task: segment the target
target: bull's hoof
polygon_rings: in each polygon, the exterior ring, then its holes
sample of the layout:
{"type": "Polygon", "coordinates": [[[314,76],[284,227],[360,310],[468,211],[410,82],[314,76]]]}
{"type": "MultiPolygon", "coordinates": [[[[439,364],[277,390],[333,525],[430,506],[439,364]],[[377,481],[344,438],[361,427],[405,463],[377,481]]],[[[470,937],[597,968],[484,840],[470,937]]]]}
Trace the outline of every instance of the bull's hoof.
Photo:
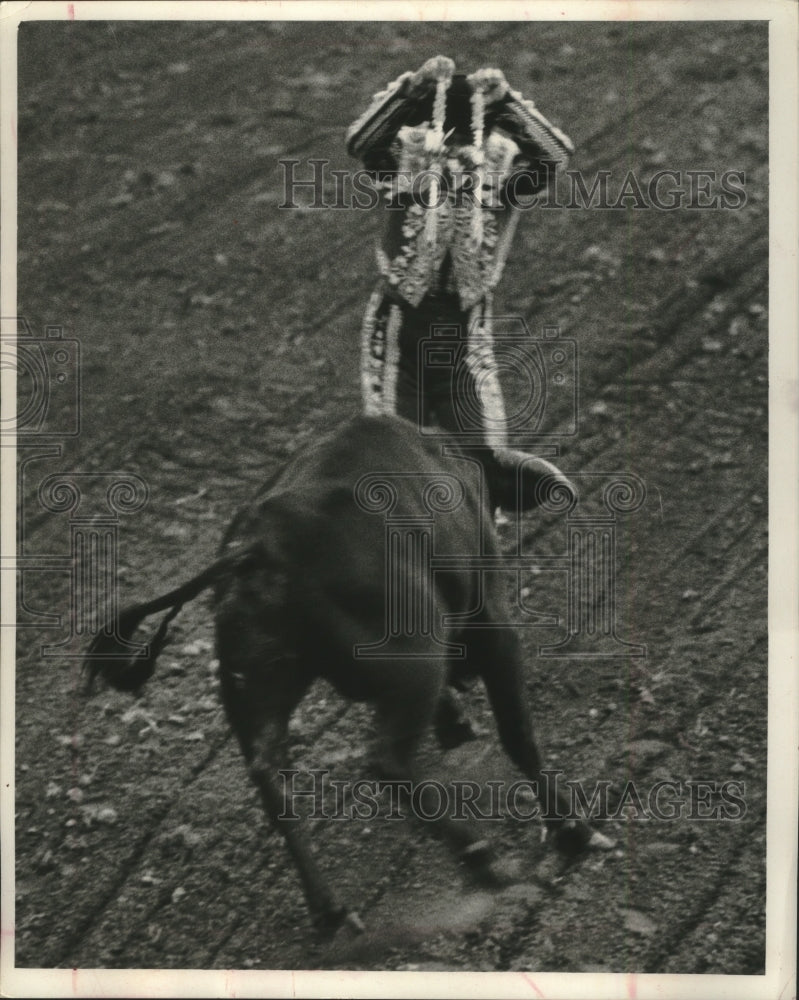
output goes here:
{"type": "Polygon", "coordinates": [[[554,835],[555,846],[562,856],[568,859],[574,859],[589,851],[611,851],[615,846],[615,842],[601,833],[578,821],[570,820],[564,822],[557,830],[554,835]]]}
{"type": "Polygon", "coordinates": [[[594,831],[584,824],[574,820],[566,820],[556,830],[554,834],[554,844],[559,853],[566,858],[575,859],[588,850],[594,831]]]}
{"type": "Polygon", "coordinates": [[[482,839],[473,842],[461,850],[459,855],[464,864],[470,867],[481,868],[490,862],[493,856],[492,844],[486,839],[482,839]]]}
{"type": "Polygon", "coordinates": [[[365,931],[365,926],[356,912],[349,910],[343,906],[328,909],[314,920],[314,926],[317,933],[323,940],[330,939],[341,929],[345,928],[353,933],[360,934],[365,931]]]}
{"type": "Polygon", "coordinates": [[[479,872],[479,881],[486,889],[504,889],[519,882],[524,874],[518,860],[501,857],[488,862],[479,872]]]}
{"type": "Polygon", "coordinates": [[[615,848],[615,842],[597,831],[592,831],[592,833],[587,846],[589,850],[596,851],[609,851],[615,848]]]}
{"type": "Polygon", "coordinates": [[[468,720],[458,720],[460,721],[447,725],[436,727],[436,735],[440,746],[445,751],[454,749],[469,741],[475,740],[477,736],[471,724],[468,720]]]}
{"type": "Polygon", "coordinates": [[[365,932],[366,928],[356,911],[349,911],[344,922],[344,926],[348,928],[356,934],[361,934],[365,932]]]}
{"type": "Polygon", "coordinates": [[[487,840],[478,840],[460,852],[460,859],[468,870],[470,879],[485,888],[494,889],[503,888],[517,880],[518,873],[511,870],[507,862],[496,858],[491,843],[487,840]]]}

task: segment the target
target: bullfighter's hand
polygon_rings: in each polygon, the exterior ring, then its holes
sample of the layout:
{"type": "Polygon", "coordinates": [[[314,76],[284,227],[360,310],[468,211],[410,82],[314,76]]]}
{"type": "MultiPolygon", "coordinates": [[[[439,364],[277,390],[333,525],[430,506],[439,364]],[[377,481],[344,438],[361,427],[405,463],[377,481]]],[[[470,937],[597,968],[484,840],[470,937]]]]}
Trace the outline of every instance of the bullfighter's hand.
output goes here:
{"type": "Polygon", "coordinates": [[[439,79],[443,78],[447,79],[452,77],[455,69],[455,62],[447,57],[439,55],[426,61],[416,72],[411,75],[405,85],[405,95],[412,98],[421,99],[432,93],[439,79]]]}
{"type": "Polygon", "coordinates": [[[509,86],[501,70],[494,68],[482,68],[469,75],[468,80],[473,90],[483,92],[485,105],[493,104],[505,97],[509,90],[509,86]]]}

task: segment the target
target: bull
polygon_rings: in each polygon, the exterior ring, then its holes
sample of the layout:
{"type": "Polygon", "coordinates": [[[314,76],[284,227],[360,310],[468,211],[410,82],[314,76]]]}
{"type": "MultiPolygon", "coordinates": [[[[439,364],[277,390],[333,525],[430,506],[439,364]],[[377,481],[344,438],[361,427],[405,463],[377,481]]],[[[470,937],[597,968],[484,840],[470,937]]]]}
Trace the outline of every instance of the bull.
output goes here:
{"type": "MultiPolygon", "coordinates": [[[[98,673],[112,688],[137,692],[152,674],[170,622],[185,604],[212,587],[220,686],[225,711],[270,821],[280,830],[297,869],[313,921],[322,934],[332,933],[345,921],[360,931],[361,918],[342,903],[315,863],[303,825],[288,819],[278,773],[289,766],[287,742],[289,718],[315,679],[325,678],[347,699],[373,703],[384,739],[382,770],[385,777],[404,782],[418,782],[417,748],[431,727],[444,747],[456,744],[465,730],[450,690],[468,678],[482,678],[495,717],[501,743],[513,763],[539,789],[544,825],[558,850],[571,859],[588,849],[611,847],[609,840],[569,813],[569,802],[555,783],[544,780],[526,695],[522,662],[501,574],[477,571],[467,557],[476,551],[496,567],[502,562],[492,511],[498,506],[516,510],[534,505],[542,490],[569,489],[568,481],[544,459],[527,460],[521,482],[512,455],[506,463],[485,448],[477,461],[467,447],[444,454],[421,437],[415,425],[393,416],[358,416],[290,460],[235,517],[223,537],[219,559],[188,582],[155,599],[129,607],[96,635],[84,663],[89,691],[98,673]],[[387,552],[386,525],[428,524],[435,508],[434,547],[440,566],[433,572],[408,548],[387,552]],[[147,616],[166,612],[144,655],[126,658],[124,646],[147,616]],[[396,603],[430,627],[386,627],[396,603]]],[[[473,865],[490,873],[493,852],[474,824],[444,816],[440,821],[454,848],[473,865]]]]}

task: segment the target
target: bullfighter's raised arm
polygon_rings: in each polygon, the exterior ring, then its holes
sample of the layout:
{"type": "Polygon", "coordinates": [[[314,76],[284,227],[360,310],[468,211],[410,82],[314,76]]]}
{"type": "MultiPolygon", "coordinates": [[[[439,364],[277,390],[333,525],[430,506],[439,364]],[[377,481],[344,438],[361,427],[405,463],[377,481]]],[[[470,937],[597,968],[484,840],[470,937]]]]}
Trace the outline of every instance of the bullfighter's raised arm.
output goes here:
{"type": "Polygon", "coordinates": [[[533,102],[524,98],[518,92],[510,91],[498,109],[496,125],[508,133],[519,146],[524,156],[537,159],[553,161],[559,166],[564,166],[574,151],[574,145],[569,137],[545,118],[538,110],[533,102]]]}
{"type": "Polygon", "coordinates": [[[564,166],[575,149],[571,139],[543,116],[532,101],[525,98],[517,91],[511,90],[501,70],[489,68],[483,68],[469,75],[468,80],[474,92],[482,94],[486,110],[494,127],[502,130],[518,145],[523,157],[532,161],[548,161],[559,167],[564,166]]]}
{"type": "Polygon", "coordinates": [[[367,167],[380,165],[381,158],[387,154],[400,129],[405,125],[419,124],[429,113],[433,96],[439,79],[450,80],[455,68],[453,60],[443,56],[436,56],[429,60],[417,71],[403,73],[384,90],[377,93],[366,111],[349,127],[346,137],[347,151],[353,156],[363,161],[367,167]]]}

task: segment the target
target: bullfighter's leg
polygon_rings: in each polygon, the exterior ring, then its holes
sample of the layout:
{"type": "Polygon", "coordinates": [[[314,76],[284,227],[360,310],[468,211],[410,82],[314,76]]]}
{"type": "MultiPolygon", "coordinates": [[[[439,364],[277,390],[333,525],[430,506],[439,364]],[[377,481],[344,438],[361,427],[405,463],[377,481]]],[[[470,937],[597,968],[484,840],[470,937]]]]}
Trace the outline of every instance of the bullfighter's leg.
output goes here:
{"type": "Polygon", "coordinates": [[[368,415],[394,414],[398,412],[397,403],[400,360],[400,348],[399,339],[402,322],[402,311],[400,306],[389,299],[382,280],[371,294],[363,319],[361,331],[361,354],[360,369],[363,410],[368,415]]]}
{"type": "MultiPolygon", "coordinates": [[[[514,426],[507,416],[498,371],[499,367],[495,351],[491,294],[487,294],[470,312],[465,370],[458,383],[465,398],[460,402],[471,411],[482,415],[484,443],[490,448],[493,457],[485,466],[497,507],[515,514],[538,507],[545,499],[565,498],[562,491],[567,490],[576,496],[574,488],[568,479],[555,464],[531,454],[508,447],[508,433],[528,430],[523,426],[514,426]]],[[[507,523],[499,508],[496,513],[498,524],[507,523]]]]}

